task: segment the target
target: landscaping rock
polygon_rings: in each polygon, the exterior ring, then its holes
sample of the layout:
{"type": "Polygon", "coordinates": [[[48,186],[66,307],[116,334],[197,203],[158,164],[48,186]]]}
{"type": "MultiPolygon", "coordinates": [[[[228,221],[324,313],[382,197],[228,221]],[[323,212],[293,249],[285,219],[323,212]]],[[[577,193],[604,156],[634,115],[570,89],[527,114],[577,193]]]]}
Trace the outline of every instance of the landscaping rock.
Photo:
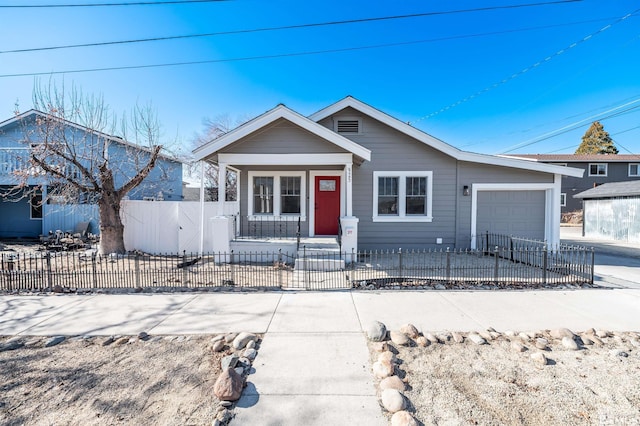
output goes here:
{"type": "Polygon", "coordinates": [[[239,359],[238,355],[234,354],[223,357],[221,360],[221,367],[223,371],[229,368],[235,368],[237,364],[239,359]]]}
{"type": "Polygon", "coordinates": [[[454,341],[454,342],[458,343],[462,343],[464,342],[464,338],[460,333],[454,332],[452,333],[452,337],[454,341]]]}
{"type": "Polygon", "coordinates": [[[233,342],[237,335],[236,333],[229,333],[224,336],[224,339],[226,343],[230,343],[233,342]]]}
{"type": "Polygon", "coordinates": [[[211,340],[211,343],[213,343],[224,340],[225,338],[225,336],[221,334],[221,335],[214,336],[211,340]]]}
{"type": "Polygon", "coordinates": [[[389,347],[387,343],[385,342],[373,342],[371,345],[373,350],[377,352],[384,352],[389,350],[389,347]]]}
{"type": "Polygon", "coordinates": [[[398,390],[394,389],[386,389],[381,392],[381,401],[383,406],[387,411],[391,413],[395,413],[404,409],[405,407],[405,400],[402,394],[398,390]]]}
{"type": "Polygon", "coordinates": [[[424,336],[418,336],[415,341],[418,346],[423,347],[429,346],[432,343],[424,336]]]}
{"type": "Polygon", "coordinates": [[[400,328],[400,332],[403,333],[412,339],[416,339],[419,335],[419,332],[416,327],[412,324],[405,324],[400,328]]]}
{"type": "Polygon", "coordinates": [[[468,339],[470,340],[477,345],[482,345],[487,344],[487,341],[482,337],[476,333],[472,333],[468,335],[468,339]]]}
{"type": "Polygon", "coordinates": [[[243,352],[243,356],[249,360],[253,360],[255,359],[257,355],[257,351],[253,348],[248,348],[243,352]]]}
{"type": "Polygon", "coordinates": [[[426,333],[424,336],[430,343],[435,344],[440,343],[440,341],[438,338],[438,337],[431,333],[426,333]]]}
{"type": "Polygon", "coordinates": [[[611,336],[612,335],[609,331],[600,329],[598,329],[595,331],[595,335],[600,338],[606,338],[611,336]]]}
{"type": "Polygon", "coordinates": [[[398,376],[393,375],[383,379],[380,383],[379,386],[381,390],[390,389],[394,389],[402,392],[406,389],[406,385],[398,376]]]}
{"type": "Polygon", "coordinates": [[[562,345],[565,349],[572,350],[579,350],[579,347],[575,341],[572,337],[571,337],[566,336],[562,338],[562,345]]]}
{"type": "Polygon", "coordinates": [[[620,349],[614,349],[610,351],[610,355],[613,357],[624,357],[624,358],[628,357],[628,353],[620,349]]]}
{"type": "Polygon", "coordinates": [[[223,340],[219,340],[215,342],[214,342],[212,346],[212,351],[215,352],[220,352],[224,349],[225,343],[225,341],[223,340]]]}
{"type": "Polygon", "coordinates": [[[403,410],[404,411],[399,411],[393,414],[391,418],[391,426],[418,426],[418,424],[414,417],[408,412],[403,410]]]}
{"type": "Polygon", "coordinates": [[[213,388],[214,394],[220,401],[235,401],[239,399],[241,395],[243,386],[243,381],[242,376],[230,368],[228,368],[222,372],[216,381],[213,388]]]}
{"type": "Polygon", "coordinates": [[[516,352],[523,352],[527,350],[526,346],[524,346],[521,342],[517,341],[512,341],[511,344],[511,349],[516,352]]]}
{"type": "Polygon", "coordinates": [[[115,341],[115,337],[113,336],[109,336],[109,337],[102,341],[102,346],[106,346],[109,345],[115,341]]]}
{"type": "Polygon", "coordinates": [[[61,343],[65,340],[65,337],[63,336],[55,336],[51,338],[45,343],[45,347],[51,347],[57,345],[61,343]]]}
{"type": "Polygon", "coordinates": [[[544,338],[537,338],[535,341],[535,345],[537,349],[543,350],[547,350],[548,348],[548,340],[544,338]]]}
{"type": "Polygon", "coordinates": [[[138,334],[138,339],[145,341],[149,339],[150,336],[144,331],[143,331],[138,334]]]}
{"type": "Polygon", "coordinates": [[[372,368],[375,377],[382,379],[387,377],[393,375],[394,371],[394,366],[391,362],[387,361],[377,361],[373,363],[372,368]]]}
{"type": "Polygon", "coordinates": [[[242,332],[236,336],[233,341],[232,346],[236,349],[243,349],[249,341],[254,340],[254,342],[257,338],[258,337],[254,334],[246,332],[242,332]]]}
{"type": "Polygon", "coordinates": [[[255,349],[256,345],[256,341],[255,340],[251,340],[247,343],[246,348],[249,349],[255,349]]]}
{"type": "Polygon", "coordinates": [[[386,351],[379,354],[377,360],[380,361],[386,361],[391,363],[395,363],[396,361],[396,357],[394,353],[390,351],[386,351]]]}
{"type": "Polygon", "coordinates": [[[401,332],[395,331],[390,331],[389,335],[390,335],[391,340],[394,344],[402,346],[406,346],[410,344],[412,342],[411,341],[407,335],[401,332]]]}
{"type": "Polygon", "coordinates": [[[552,338],[560,340],[564,338],[564,337],[568,337],[572,339],[576,336],[575,335],[572,331],[567,328],[560,328],[549,331],[552,338]]]}
{"type": "Polygon", "coordinates": [[[382,323],[378,321],[374,321],[368,325],[367,330],[367,336],[370,341],[379,342],[386,340],[387,335],[387,331],[386,326],[382,323]]]}
{"type": "Polygon", "coordinates": [[[580,338],[582,342],[583,345],[588,346],[593,345],[594,343],[590,336],[584,335],[583,334],[580,338]]]}
{"type": "Polygon", "coordinates": [[[589,338],[593,341],[594,345],[601,346],[603,345],[603,341],[598,337],[594,334],[595,335],[591,335],[589,338]]]}
{"type": "Polygon", "coordinates": [[[531,355],[531,359],[537,364],[541,366],[545,366],[547,363],[547,357],[541,352],[536,352],[531,355]]]}
{"type": "Polygon", "coordinates": [[[10,340],[0,344],[0,352],[7,351],[15,350],[20,348],[24,346],[24,342],[21,340],[10,340]]]}

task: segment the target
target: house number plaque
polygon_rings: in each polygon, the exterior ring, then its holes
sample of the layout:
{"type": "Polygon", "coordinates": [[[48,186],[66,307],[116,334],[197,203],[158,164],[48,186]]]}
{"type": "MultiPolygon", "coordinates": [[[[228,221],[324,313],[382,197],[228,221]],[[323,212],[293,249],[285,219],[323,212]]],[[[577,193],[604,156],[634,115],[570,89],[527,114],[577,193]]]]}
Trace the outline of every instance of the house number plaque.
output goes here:
{"type": "Polygon", "coordinates": [[[336,189],[336,181],[334,180],[322,180],[322,178],[319,182],[319,190],[322,191],[335,191],[336,189]]]}

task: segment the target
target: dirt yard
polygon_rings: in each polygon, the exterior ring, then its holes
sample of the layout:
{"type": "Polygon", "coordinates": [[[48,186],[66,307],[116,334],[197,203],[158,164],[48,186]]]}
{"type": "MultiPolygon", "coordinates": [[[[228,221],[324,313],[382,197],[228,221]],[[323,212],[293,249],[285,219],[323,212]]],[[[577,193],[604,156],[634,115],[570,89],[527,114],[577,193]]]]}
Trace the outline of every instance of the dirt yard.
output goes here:
{"type": "Polygon", "coordinates": [[[637,333],[625,333],[620,339],[614,336],[603,338],[604,345],[581,346],[579,350],[567,350],[557,341],[550,342],[547,350],[539,351],[533,344],[518,337],[501,337],[484,345],[477,345],[468,340],[458,344],[452,340],[423,347],[416,346],[406,347],[396,345],[397,366],[396,371],[399,377],[405,377],[408,387],[404,394],[409,403],[408,410],[423,425],[604,425],[640,425],[640,349],[629,342],[637,337],[637,333]],[[549,360],[543,367],[530,359],[533,352],[543,352],[549,360]],[[520,353],[512,347],[512,341],[521,342],[527,349],[520,353]]]}
{"type": "MultiPolygon", "coordinates": [[[[220,371],[220,359],[229,353],[211,351],[211,336],[173,336],[141,340],[136,337],[127,336],[103,346],[106,337],[80,338],[70,339],[49,348],[43,347],[49,338],[26,338],[24,347],[0,353],[0,425],[89,425],[93,424],[182,425],[211,425],[216,416],[217,400],[212,391],[214,383],[220,371]]],[[[7,338],[0,338],[1,343],[7,338]]]]}

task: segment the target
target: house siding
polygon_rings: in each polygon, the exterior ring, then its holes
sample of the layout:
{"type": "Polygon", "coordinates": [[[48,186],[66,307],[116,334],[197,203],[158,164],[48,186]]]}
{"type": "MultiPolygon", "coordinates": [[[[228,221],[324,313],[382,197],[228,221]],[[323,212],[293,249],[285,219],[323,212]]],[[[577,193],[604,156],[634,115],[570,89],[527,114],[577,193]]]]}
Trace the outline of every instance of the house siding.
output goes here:
{"type": "MultiPolygon", "coordinates": [[[[28,198],[9,200],[0,197],[0,238],[37,238],[42,232],[42,219],[30,219],[31,209],[28,198]]],[[[0,187],[0,191],[7,190],[10,188],[9,187],[0,187]]]]}
{"type": "Polygon", "coordinates": [[[293,153],[302,154],[325,153],[342,153],[349,152],[333,144],[284,119],[279,119],[270,125],[220,150],[221,153],[240,153],[263,154],[289,154],[293,153]]]}
{"type": "Polygon", "coordinates": [[[456,200],[455,194],[456,178],[456,160],[355,110],[348,108],[319,122],[332,130],[334,117],[347,116],[361,118],[361,135],[342,135],[372,151],[371,160],[353,168],[353,215],[359,218],[358,235],[359,248],[367,250],[372,249],[414,249],[432,247],[453,247],[455,242],[456,200]],[[432,212],[433,222],[373,222],[373,175],[375,171],[433,171],[432,195],[433,203],[432,212]],[[436,238],[442,238],[442,245],[436,245],[436,238]]]}
{"type": "Polygon", "coordinates": [[[552,174],[483,164],[459,161],[458,164],[458,176],[459,184],[455,192],[457,200],[457,224],[456,233],[457,237],[456,246],[461,248],[465,248],[469,246],[471,239],[471,222],[472,196],[463,196],[463,186],[467,185],[471,189],[473,184],[486,183],[553,183],[554,176],[552,174]]]}
{"type": "Polygon", "coordinates": [[[630,163],[640,163],[640,160],[631,162],[607,162],[605,157],[602,161],[584,162],[573,162],[567,163],[569,167],[579,168],[585,170],[584,178],[567,177],[563,177],[562,186],[562,192],[566,194],[566,206],[562,208],[562,212],[571,212],[583,209],[582,200],[573,198],[574,195],[599,185],[611,182],[620,182],[625,181],[640,180],[640,177],[628,177],[628,168],[630,163]],[[606,163],[608,170],[607,176],[589,176],[589,164],[593,163],[606,163]]]}

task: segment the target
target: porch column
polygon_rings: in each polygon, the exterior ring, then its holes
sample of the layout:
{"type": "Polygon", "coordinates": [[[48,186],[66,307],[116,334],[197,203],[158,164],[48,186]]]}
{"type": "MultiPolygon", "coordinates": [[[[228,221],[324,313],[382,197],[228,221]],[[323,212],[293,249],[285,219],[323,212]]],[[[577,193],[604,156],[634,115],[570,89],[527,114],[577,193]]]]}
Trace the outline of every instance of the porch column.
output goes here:
{"type": "Polygon", "coordinates": [[[200,177],[200,191],[199,195],[200,205],[200,232],[199,251],[200,255],[204,253],[204,238],[205,208],[204,200],[205,194],[205,187],[204,189],[205,181],[205,173],[206,161],[200,161],[200,166],[201,170],[200,177]]]}
{"type": "Polygon", "coordinates": [[[218,163],[218,207],[217,216],[224,216],[224,206],[226,199],[226,169],[227,163],[218,163]]]}
{"type": "Polygon", "coordinates": [[[345,182],[346,180],[345,191],[346,202],[345,204],[346,210],[345,212],[347,217],[352,217],[352,163],[346,163],[345,166],[345,182]]]}

